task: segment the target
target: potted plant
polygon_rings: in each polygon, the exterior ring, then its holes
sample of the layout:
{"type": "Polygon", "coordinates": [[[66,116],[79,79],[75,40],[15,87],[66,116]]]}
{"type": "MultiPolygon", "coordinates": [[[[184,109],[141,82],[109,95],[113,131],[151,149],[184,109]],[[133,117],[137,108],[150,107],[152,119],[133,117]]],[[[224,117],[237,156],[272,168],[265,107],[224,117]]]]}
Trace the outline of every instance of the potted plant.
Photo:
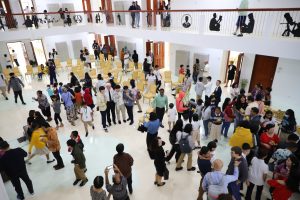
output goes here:
{"type": "Polygon", "coordinates": [[[246,79],[242,79],[241,82],[241,89],[245,89],[248,83],[248,80],[246,79]]]}

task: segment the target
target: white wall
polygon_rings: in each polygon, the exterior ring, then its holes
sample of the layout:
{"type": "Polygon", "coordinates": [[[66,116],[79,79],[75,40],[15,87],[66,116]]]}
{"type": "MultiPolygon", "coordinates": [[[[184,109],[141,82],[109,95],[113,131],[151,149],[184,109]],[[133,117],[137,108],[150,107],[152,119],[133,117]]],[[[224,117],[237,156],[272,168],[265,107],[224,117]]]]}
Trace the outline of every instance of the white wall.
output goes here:
{"type": "Polygon", "coordinates": [[[272,105],[276,108],[280,108],[281,110],[292,109],[295,111],[296,117],[298,124],[300,124],[300,107],[299,103],[300,95],[299,90],[300,92],[299,86],[300,64],[300,60],[295,60],[289,59],[279,58],[275,75],[272,88],[273,90],[271,94],[272,96],[272,105]]]}
{"type": "Polygon", "coordinates": [[[248,91],[250,84],[252,73],[254,63],[255,59],[255,54],[245,53],[244,52],[243,65],[242,63],[242,68],[240,76],[240,83],[242,79],[246,79],[248,80],[248,84],[246,86],[245,91],[248,91]]]}
{"type": "MultiPolygon", "coordinates": [[[[234,9],[238,7],[239,5],[241,0],[172,0],[171,3],[171,8],[172,10],[185,9],[234,9]]],[[[249,8],[290,8],[299,7],[300,5],[300,4],[299,0],[249,0],[249,8]]]]}
{"type": "Polygon", "coordinates": [[[194,54],[202,54],[209,55],[209,74],[212,75],[213,82],[216,80],[221,79],[221,81],[224,74],[220,72],[222,72],[222,68],[225,68],[226,64],[226,60],[224,54],[224,50],[216,49],[208,49],[197,47],[188,46],[171,43],[170,44],[170,70],[171,70],[173,74],[175,74],[175,70],[177,66],[175,66],[176,56],[176,51],[178,50],[189,51],[190,53],[189,63],[191,71],[192,71],[192,67],[195,61],[194,58],[194,54]]]}
{"type": "MultiPolygon", "coordinates": [[[[116,36],[116,45],[117,45],[119,40],[120,41],[131,43],[135,43],[136,45],[136,50],[139,56],[139,62],[143,62],[143,61],[145,57],[146,52],[145,45],[145,41],[143,39],[139,38],[133,38],[118,36],[116,36]]],[[[119,55],[119,53],[122,47],[119,47],[117,46],[118,53],[116,54],[119,55]]],[[[131,53],[133,53],[132,51],[131,53]]]]}
{"type": "Polygon", "coordinates": [[[67,42],[69,54],[72,57],[70,58],[74,58],[74,56],[72,44],[72,40],[82,40],[83,47],[88,47],[93,44],[89,44],[88,39],[88,33],[86,32],[82,32],[84,33],[75,33],[71,35],[62,35],[48,36],[43,38],[44,46],[47,55],[51,49],[55,48],[55,43],[62,42],[67,42]]]}
{"type": "Polygon", "coordinates": [[[60,4],[60,5],[68,3],[74,4],[74,10],[77,11],[81,11],[83,10],[82,1],[80,0],[62,0],[64,1],[60,0],[35,0],[35,4],[36,8],[37,11],[42,12],[43,10],[47,10],[47,4],[60,4]]]}

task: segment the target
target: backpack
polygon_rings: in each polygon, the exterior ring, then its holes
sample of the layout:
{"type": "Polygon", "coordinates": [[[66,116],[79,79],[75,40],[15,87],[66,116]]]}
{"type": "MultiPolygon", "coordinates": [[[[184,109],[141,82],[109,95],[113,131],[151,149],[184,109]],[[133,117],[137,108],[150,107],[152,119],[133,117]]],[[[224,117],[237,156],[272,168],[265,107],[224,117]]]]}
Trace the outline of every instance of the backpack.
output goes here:
{"type": "MultiPolygon", "coordinates": [[[[223,175],[219,183],[215,184],[210,184],[212,183],[212,179],[211,172],[207,174],[210,185],[208,187],[208,196],[213,200],[217,200],[220,194],[228,193],[228,191],[224,191],[224,186],[223,179],[225,175],[223,175]]],[[[225,188],[227,188],[226,186],[225,188]]]]}
{"type": "Polygon", "coordinates": [[[179,142],[181,153],[191,153],[192,150],[189,144],[189,143],[188,139],[189,135],[185,137],[182,136],[183,135],[182,133],[180,141],[179,142]]]}

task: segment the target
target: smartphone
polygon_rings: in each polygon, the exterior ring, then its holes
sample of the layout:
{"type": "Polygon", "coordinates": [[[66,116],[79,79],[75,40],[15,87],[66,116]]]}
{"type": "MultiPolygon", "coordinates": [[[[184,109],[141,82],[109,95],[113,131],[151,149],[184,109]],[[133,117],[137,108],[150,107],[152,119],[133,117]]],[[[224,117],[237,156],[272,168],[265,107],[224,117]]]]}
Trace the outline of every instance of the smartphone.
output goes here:
{"type": "Polygon", "coordinates": [[[106,168],[109,170],[113,168],[113,165],[111,165],[106,168]]]}

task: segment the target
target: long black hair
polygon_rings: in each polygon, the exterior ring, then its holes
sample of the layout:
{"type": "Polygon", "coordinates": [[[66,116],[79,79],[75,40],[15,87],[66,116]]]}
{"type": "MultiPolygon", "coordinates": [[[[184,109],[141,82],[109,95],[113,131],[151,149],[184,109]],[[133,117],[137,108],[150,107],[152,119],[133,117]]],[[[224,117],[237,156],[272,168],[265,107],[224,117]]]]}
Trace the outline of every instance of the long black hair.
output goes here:
{"type": "Polygon", "coordinates": [[[224,101],[224,102],[222,106],[222,111],[224,111],[229,104],[229,102],[232,100],[230,98],[226,98],[224,101]]]}

